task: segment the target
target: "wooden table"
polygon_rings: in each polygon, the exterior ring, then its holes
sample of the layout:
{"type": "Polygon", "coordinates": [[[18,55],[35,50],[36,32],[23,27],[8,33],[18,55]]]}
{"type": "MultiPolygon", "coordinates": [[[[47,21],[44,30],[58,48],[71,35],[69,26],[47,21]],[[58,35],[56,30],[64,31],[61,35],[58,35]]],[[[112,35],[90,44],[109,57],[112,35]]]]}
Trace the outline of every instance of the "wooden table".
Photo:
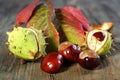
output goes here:
{"type": "Polygon", "coordinates": [[[95,24],[99,24],[103,22],[108,21],[114,22],[115,25],[114,26],[111,31],[113,34],[114,41],[113,42],[112,48],[109,54],[101,61],[101,65],[95,70],[87,70],[80,67],[79,64],[76,63],[68,66],[63,67],[63,69],[58,73],[54,74],[50,74],[43,72],[40,68],[40,62],[28,62],[25,64],[23,64],[21,65],[18,59],[12,58],[14,57],[8,54],[9,53],[6,45],[5,44],[6,40],[7,42],[7,38],[6,31],[9,31],[15,23],[15,18],[18,12],[22,10],[25,6],[32,2],[32,0],[0,0],[0,80],[120,80],[120,34],[119,36],[120,32],[120,0],[51,0],[56,8],[61,7],[68,5],[71,5],[81,10],[88,19],[91,25],[95,24]]]}

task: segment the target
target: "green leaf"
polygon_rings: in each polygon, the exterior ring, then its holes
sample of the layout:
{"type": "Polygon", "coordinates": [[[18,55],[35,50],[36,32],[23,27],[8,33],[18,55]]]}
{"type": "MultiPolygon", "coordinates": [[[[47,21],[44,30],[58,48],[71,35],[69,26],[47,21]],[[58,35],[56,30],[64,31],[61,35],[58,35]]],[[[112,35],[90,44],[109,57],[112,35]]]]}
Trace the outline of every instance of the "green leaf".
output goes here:
{"type": "Polygon", "coordinates": [[[84,33],[81,32],[81,34],[78,30],[77,32],[77,29],[72,26],[68,24],[62,24],[62,28],[64,32],[64,33],[66,36],[66,37],[68,40],[69,41],[75,44],[79,44],[77,45],[82,46],[84,42],[84,33]]]}
{"type": "Polygon", "coordinates": [[[49,25],[49,20],[50,16],[48,15],[50,12],[49,7],[42,4],[38,6],[34,12],[31,18],[27,24],[27,27],[33,27],[37,29],[42,29],[43,30],[47,29],[47,28],[49,25]]]}
{"type": "Polygon", "coordinates": [[[48,38],[46,40],[48,44],[47,49],[48,52],[53,51],[57,51],[57,50],[59,43],[59,35],[54,25],[53,24],[51,18],[52,20],[53,9],[50,3],[49,4],[49,1],[47,5],[43,5],[43,4],[38,6],[34,12],[30,20],[27,25],[27,27],[31,27],[35,28],[39,30],[41,30],[45,33],[43,34],[48,38]]]}

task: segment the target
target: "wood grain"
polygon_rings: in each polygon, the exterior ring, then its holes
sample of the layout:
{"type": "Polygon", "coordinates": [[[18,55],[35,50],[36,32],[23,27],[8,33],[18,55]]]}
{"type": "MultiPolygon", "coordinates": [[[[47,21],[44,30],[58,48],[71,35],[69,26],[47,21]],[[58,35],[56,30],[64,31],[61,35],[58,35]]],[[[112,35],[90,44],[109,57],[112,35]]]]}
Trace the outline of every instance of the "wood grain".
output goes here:
{"type": "Polygon", "coordinates": [[[12,27],[15,23],[15,18],[18,12],[24,8],[25,6],[31,2],[33,1],[31,0],[0,0],[0,80],[119,80],[120,78],[120,35],[120,7],[119,9],[120,0],[51,0],[56,8],[61,7],[68,5],[74,6],[75,7],[81,10],[88,19],[91,25],[95,24],[99,24],[103,22],[108,21],[114,22],[115,25],[111,31],[113,34],[113,39],[114,39],[111,51],[110,52],[107,56],[102,58],[101,65],[95,70],[87,70],[80,67],[79,64],[76,63],[71,65],[65,66],[63,66],[63,67],[59,73],[54,74],[50,74],[43,72],[40,68],[40,61],[32,62],[28,62],[24,64],[21,65],[18,59],[13,58],[13,56],[9,55],[9,52],[5,44],[5,43],[7,39],[6,31],[10,31],[12,27]]]}

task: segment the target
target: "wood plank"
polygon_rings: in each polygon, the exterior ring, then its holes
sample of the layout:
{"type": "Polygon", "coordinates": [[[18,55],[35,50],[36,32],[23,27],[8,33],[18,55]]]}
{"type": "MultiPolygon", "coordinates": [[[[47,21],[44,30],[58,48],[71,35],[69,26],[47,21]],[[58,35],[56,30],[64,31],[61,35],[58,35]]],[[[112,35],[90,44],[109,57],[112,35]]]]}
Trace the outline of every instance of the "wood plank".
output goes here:
{"type": "Polygon", "coordinates": [[[5,44],[6,40],[7,40],[6,31],[10,31],[15,22],[15,18],[18,12],[31,2],[33,1],[31,0],[0,0],[0,80],[119,80],[120,78],[120,54],[120,48],[119,50],[120,44],[120,35],[119,37],[120,31],[119,32],[120,26],[120,22],[119,24],[120,18],[120,10],[119,6],[120,2],[119,0],[95,0],[57,0],[51,0],[55,6],[56,7],[62,7],[66,5],[71,5],[81,10],[85,15],[88,19],[91,25],[95,24],[99,24],[105,21],[111,21],[115,23],[115,25],[113,29],[111,31],[113,34],[114,39],[113,46],[109,54],[110,55],[105,56],[101,62],[101,65],[95,70],[87,70],[80,67],[78,63],[73,64],[68,66],[63,66],[63,67],[59,73],[54,74],[50,74],[43,72],[40,68],[40,61],[32,62],[28,62],[24,64],[20,64],[19,59],[12,58],[14,57],[10,55],[9,54],[8,50],[5,44]],[[6,2],[10,3],[6,5],[6,2]]]}

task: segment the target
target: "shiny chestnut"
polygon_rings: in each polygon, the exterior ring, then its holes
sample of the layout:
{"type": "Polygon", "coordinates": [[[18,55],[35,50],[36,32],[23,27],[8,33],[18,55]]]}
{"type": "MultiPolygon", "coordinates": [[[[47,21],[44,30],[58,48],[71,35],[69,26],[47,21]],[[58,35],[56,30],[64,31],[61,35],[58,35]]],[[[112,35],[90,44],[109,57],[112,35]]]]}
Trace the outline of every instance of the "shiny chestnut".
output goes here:
{"type": "Polygon", "coordinates": [[[65,59],[69,61],[76,62],[78,58],[79,54],[81,51],[80,46],[79,46],[76,44],[74,44],[70,42],[66,41],[67,42],[62,42],[59,46],[59,50],[58,48],[59,53],[63,55],[65,59]]]}
{"type": "Polygon", "coordinates": [[[89,49],[87,49],[83,51],[79,54],[79,58],[78,61],[81,67],[83,67],[83,68],[91,70],[94,69],[99,66],[101,61],[99,55],[93,51],[89,49]]]}
{"type": "Polygon", "coordinates": [[[49,73],[55,73],[59,71],[63,63],[63,62],[64,59],[62,55],[57,52],[52,52],[50,53],[46,56],[45,56],[41,62],[41,69],[46,72],[49,73]]]}

